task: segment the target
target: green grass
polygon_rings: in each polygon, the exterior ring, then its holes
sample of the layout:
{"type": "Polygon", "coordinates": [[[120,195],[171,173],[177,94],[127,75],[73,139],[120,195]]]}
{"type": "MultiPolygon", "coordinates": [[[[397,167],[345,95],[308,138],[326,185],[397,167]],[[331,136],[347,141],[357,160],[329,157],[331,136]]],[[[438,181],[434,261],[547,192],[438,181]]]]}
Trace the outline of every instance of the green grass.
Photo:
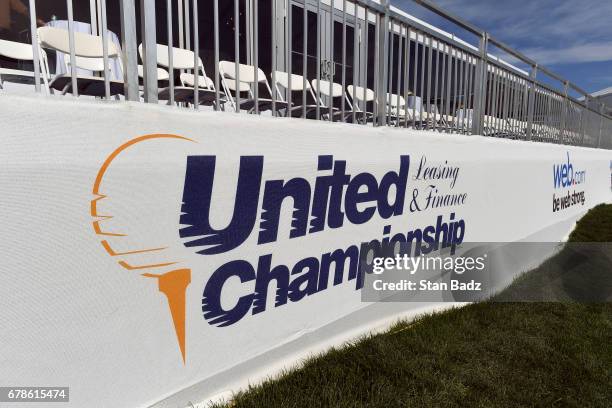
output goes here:
{"type": "MultiPolygon", "coordinates": [[[[366,337],[308,360],[300,367],[236,395],[226,407],[550,407],[612,407],[612,303],[577,303],[586,290],[607,286],[612,269],[611,253],[594,253],[596,266],[583,259],[576,273],[575,252],[568,252],[564,249],[549,262],[526,274],[497,296],[495,300],[510,300],[524,296],[533,299],[544,298],[558,302],[485,302],[422,317],[412,322],[401,322],[385,333],[366,337]],[[577,291],[566,282],[575,283],[576,278],[586,279],[591,269],[607,271],[608,276],[599,272],[577,291]],[[545,291],[538,289],[541,284],[553,285],[553,289],[545,291]],[[546,274],[546,279],[537,278],[538,274],[546,274]]],[[[579,222],[570,237],[571,242],[612,242],[612,205],[602,205],[593,209],[579,222]]],[[[587,251],[606,251],[605,247],[598,247],[587,251]]],[[[603,298],[609,298],[610,293],[601,289],[603,298]]]]}

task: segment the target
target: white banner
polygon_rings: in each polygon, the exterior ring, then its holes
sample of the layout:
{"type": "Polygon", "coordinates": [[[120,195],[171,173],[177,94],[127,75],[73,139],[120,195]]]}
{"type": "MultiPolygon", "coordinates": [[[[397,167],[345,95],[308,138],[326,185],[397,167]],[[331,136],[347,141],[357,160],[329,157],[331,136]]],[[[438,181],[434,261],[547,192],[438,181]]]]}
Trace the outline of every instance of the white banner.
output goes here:
{"type": "Polygon", "coordinates": [[[294,355],[303,355],[320,345],[406,313],[431,309],[434,304],[410,303],[383,306],[361,302],[358,264],[364,243],[409,240],[421,246],[423,253],[466,242],[561,241],[578,217],[597,204],[611,201],[611,151],[567,146],[354,125],[209,112],[186,112],[158,106],[86,103],[0,96],[0,224],[1,228],[0,299],[3,327],[0,337],[0,386],[70,386],[70,407],[178,406],[232,388],[237,381],[294,355]]]}

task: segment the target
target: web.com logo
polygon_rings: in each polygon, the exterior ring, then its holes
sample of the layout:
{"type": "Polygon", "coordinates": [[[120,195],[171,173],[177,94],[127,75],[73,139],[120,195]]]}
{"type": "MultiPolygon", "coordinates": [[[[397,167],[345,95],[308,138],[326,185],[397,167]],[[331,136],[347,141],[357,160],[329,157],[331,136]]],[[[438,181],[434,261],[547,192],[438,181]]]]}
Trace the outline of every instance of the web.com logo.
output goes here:
{"type": "Polygon", "coordinates": [[[564,188],[581,184],[585,182],[586,174],[586,170],[575,170],[573,165],[570,159],[569,152],[567,154],[567,162],[553,165],[553,171],[554,189],[564,188]]]}

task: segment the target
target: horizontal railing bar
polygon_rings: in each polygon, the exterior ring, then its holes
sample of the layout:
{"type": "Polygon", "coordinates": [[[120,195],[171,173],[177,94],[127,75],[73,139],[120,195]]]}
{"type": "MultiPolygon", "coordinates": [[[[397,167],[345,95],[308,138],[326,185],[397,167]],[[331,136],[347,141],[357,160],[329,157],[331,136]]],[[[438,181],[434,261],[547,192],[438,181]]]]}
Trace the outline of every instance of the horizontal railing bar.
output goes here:
{"type": "Polygon", "coordinates": [[[463,28],[468,31],[479,36],[483,35],[485,32],[476,26],[449,12],[439,7],[439,6],[428,0],[412,0],[416,3],[441,16],[463,28]]]}

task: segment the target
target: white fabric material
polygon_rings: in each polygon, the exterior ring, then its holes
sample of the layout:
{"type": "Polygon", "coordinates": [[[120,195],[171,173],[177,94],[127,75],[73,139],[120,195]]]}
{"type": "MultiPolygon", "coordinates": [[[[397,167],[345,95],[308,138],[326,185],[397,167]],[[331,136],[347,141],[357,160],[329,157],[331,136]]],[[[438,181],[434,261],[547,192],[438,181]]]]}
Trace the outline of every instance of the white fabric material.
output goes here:
{"type": "MultiPolygon", "coordinates": [[[[171,107],[133,103],[98,103],[56,98],[3,96],[0,100],[0,165],[0,246],[3,252],[0,267],[0,307],[4,329],[0,333],[0,377],[7,384],[50,384],[71,387],[69,407],[180,407],[241,386],[307,354],[382,325],[399,316],[409,316],[441,307],[440,303],[363,303],[352,279],[275,308],[274,299],[275,283],[271,283],[264,313],[248,313],[237,322],[222,328],[210,323],[202,314],[203,293],[220,267],[237,260],[257,268],[262,257],[271,256],[271,266],[295,265],[298,261],[382,237],[385,226],[392,226],[392,234],[435,225],[439,215],[465,221],[465,242],[558,241],[567,235],[575,220],[596,204],[612,201],[608,150],[411,130],[302,120],[291,120],[221,112],[181,110],[171,107]],[[347,174],[368,173],[378,181],[390,171],[398,171],[401,154],[410,157],[403,214],[384,218],[377,212],[365,223],[355,224],[344,218],[344,225],[292,238],[293,200],[284,201],[276,240],[259,244],[264,188],[270,181],[300,178],[313,187],[317,177],[330,175],[330,170],[316,170],[327,154],[345,162],[347,174]],[[261,181],[252,180],[256,171],[247,172],[250,187],[260,187],[253,229],[236,248],[217,254],[197,254],[202,247],[187,247],[178,234],[183,207],[188,156],[216,162],[194,179],[194,186],[205,186],[211,176],[210,226],[223,230],[232,219],[241,158],[263,158],[261,181]],[[119,262],[135,267],[174,261],[170,269],[190,268],[192,278],[186,290],[186,357],[183,363],[161,281],[142,273],[165,273],[167,269],[128,269],[119,262]],[[432,183],[440,193],[467,193],[466,204],[451,207],[415,210],[409,207],[415,189],[422,195],[432,183]],[[572,188],[554,189],[552,166],[571,160],[575,171],[585,171],[585,182],[572,188]],[[459,167],[456,183],[417,176],[419,167],[446,164],[459,167]],[[585,192],[586,202],[552,213],[551,197],[576,189],[585,192]],[[155,134],[157,138],[136,143],[118,153],[107,168],[104,164],[119,147],[142,136],[155,134]],[[190,139],[159,138],[165,133],[190,139]],[[96,234],[95,222],[109,235],[96,234]],[[92,193],[99,178],[99,194],[92,193]],[[92,199],[98,212],[92,217],[92,199]]],[[[220,291],[222,307],[233,308],[239,297],[253,294],[254,282],[231,277],[220,291]]],[[[515,274],[548,256],[547,252],[507,265],[515,274]]],[[[252,198],[237,204],[242,210],[256,199],[252,198]]]]}

